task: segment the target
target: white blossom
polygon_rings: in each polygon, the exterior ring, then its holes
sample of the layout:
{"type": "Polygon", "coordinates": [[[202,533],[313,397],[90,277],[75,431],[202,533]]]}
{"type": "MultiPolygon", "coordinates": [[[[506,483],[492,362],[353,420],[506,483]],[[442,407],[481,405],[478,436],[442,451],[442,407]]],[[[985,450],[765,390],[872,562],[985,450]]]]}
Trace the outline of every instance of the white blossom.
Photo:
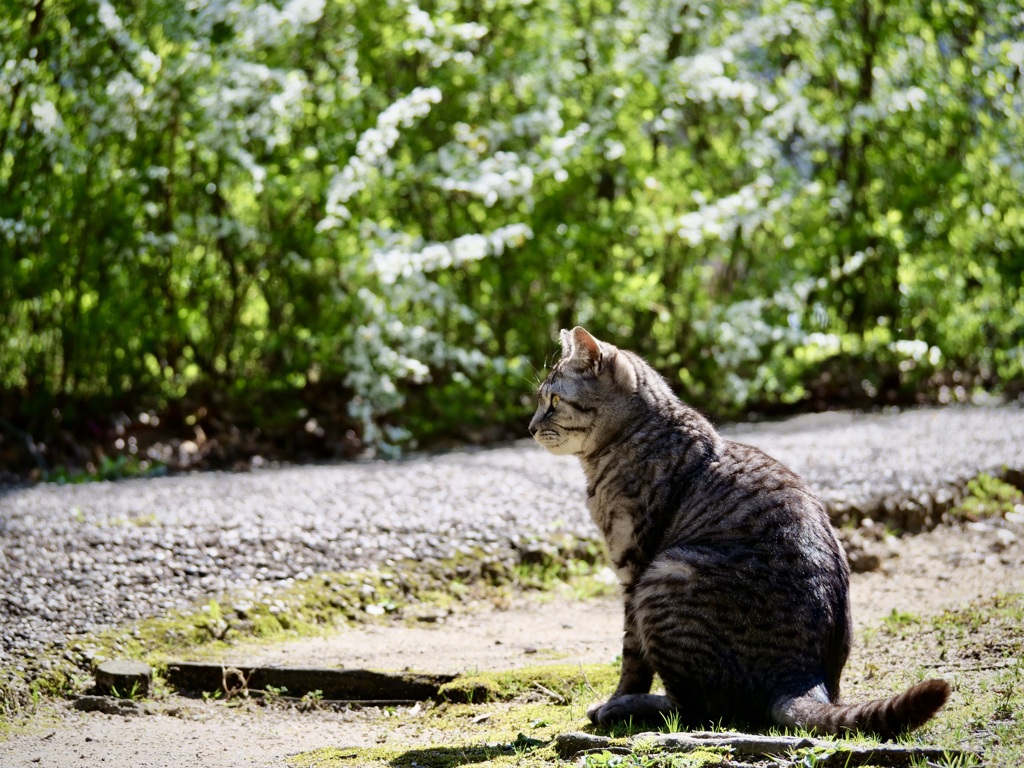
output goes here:
{"type": "Polygon", "coordinates": [[[734,194],[722,197],[680,217],[676,226],[676,234],[691,246],[697,246],[709,239],[729,240],[738,228],[749,230],[764,221],[776,206],[782,203],[777,199],[767,209],[764,204],[773,185],[772,178],[763,174],[753,182],[743,187],[734,194]]]}
{"type": "Polygon", "coordinates": [[[418,119],[429,113],[432,105],[439,102],[443,96],[437,87],[417,87],[406,96],[392,103],[379,115],[375,126],[364,132],[357,142],[355,153],[330,183],[325,207],[328,215],[318,224],[318,231],[323,231],[351,218],[351,214],[345,203],[365,187],[371,173],[383,165],[385,157],[400,137],[400,128],[408,128],[418,119]]]}
{"type": "Polygon", "coordinates": [[[385,284],[393,284],[401,277],[408,278],[415,274],[453,267],[459,267],[470,261],[475,261],[493,255],[500,255],[507,248],[521,245],[533,235],[526,224],[512,224],[495,230],[487,234],[471,234],[462,236],[446,243],[428,243],[413,250],[405,247],[391,247],[376,252],[371,256],[370,269],[378,275],[385,284]]]}
{"type": "Polygon", "coordinates": [[[32,103],[31,108],[31,112],[35,129],[43,134],[47,135],[63,129],[63,121],[54,104],[50,100],[43,100],[32,103]]]}

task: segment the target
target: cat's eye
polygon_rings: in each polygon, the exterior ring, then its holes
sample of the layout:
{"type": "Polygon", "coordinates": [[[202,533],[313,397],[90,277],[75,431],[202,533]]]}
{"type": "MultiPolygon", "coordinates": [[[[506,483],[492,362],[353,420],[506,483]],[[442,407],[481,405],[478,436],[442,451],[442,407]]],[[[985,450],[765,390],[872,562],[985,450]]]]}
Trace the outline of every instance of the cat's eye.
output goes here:
{"type": "Polygon", "coordinates": [[[560,396],[556,394],[551,396],[550,405],[553,408],[557,407],[560,401],[560,396]]]}

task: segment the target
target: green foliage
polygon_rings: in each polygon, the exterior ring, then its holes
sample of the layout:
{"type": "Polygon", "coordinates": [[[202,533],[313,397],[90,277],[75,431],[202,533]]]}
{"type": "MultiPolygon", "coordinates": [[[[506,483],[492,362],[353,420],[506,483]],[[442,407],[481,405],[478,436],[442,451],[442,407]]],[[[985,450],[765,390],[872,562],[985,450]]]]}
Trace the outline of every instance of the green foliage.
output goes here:
{"type": "Polygon", "coordinates": [[[983,472],[968,482],[964,499],[952,511],[953,515],[975,521],[987,518],[1003,518],[1009,513],[1024,512],[1024,491],[1004,481],[983,472]]]}
{"type": "Polygon", "coordinates": [[[94,470],[77,470],[62,466],[57,467],[53,470],[45,473],[45,479],[49,482],[53,482],[61,484],[75,484],[99,481],[106,481],[138,477],[151,477],[161,475],[167,469],[162,465],[143,461],[134,456],[126,454],[121,454],[114,457],[103,455],[94,470]]]}
{"type": "Polygon", "coordinates": [[[1024,174],[1018,155],[1024,139],[1024,18],[1011,2],[768,0],[747,4],[590,0],[374,2],[232,0],[210,4],[51,1],[5,4],[0,21],[0,420],[10,439],[92,429],[112,413],[155,410],[191,427],[212,413],[230,425],[380,446],[522,420],[538,370],[554,351],[557,328],[577,324],[645,354],[694,403],[719,415],[820,403],[967,399],[977,387],[1015,389],[1024,379],[1024,174]]]}
{"type": "MultiPolygon", "coordinates": [[[[624,750],[618,751],[605,750],[584,755],[581,761],[582,768],[717,768],[730,765],[732,759],[725,750],[696,749],[683,753],[646,753],[624,750]]],[[[794,763],[799,766],[804,763],[794,763]]]]}
{"type": "Polygon", "coordinates": [[[141,688],[141,683],[138,681],[134,681],[129,689],[119,690],[116,686],[111,688],[111,695],[117,698],[130,699],[128,700],[137,701],[143,698],[143,694],[141,688]]]}
{"type": "Polygon", "coordinates": [[[914,614],[901,611],[894,608],[889,615],[883,618],[884,623],[892,630],[896,630],[903,627],[920,623],[920,618],[914,614]]]}

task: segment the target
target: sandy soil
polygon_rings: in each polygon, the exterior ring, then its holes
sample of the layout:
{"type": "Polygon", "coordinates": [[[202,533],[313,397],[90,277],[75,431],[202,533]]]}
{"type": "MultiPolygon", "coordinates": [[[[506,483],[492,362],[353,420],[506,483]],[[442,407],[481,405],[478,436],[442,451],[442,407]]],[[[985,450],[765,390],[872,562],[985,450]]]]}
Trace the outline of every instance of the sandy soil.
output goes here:
{"type": "MultiPolygon", "coordinates": [[[[154,715],[131,717],[76,712],[62,702],[43,711],[0,744],[0,766],[31,767],[103,766],[107,768],[232,768],[285,765],[289,755],[322,747],[407,742],[414,736],[423,739],[419,707],[403,711],[397,720],[385,710],[297,712],[270,708],[234,708],[224,703],[175,698],[157,704],[154,715]]],[[[618,654],[621,622],[619,603],[613,598],[577,600],[568,595],[518,597],[505,607],[480,607],[425,626],[375,626],[278,646],[255,646],[237,649],[239,660],[260,664],[317,665],[452,672],[494,669],[549,663],[610,661],[618,654]]],[[[895,610],[925,616],[1003,592],[1024,592],[1024,519],[995,526],[977,523],[943,529],[888,543],[881,569],[853,576],[853,616],[858,627],[873,625],[895,610]]]]}

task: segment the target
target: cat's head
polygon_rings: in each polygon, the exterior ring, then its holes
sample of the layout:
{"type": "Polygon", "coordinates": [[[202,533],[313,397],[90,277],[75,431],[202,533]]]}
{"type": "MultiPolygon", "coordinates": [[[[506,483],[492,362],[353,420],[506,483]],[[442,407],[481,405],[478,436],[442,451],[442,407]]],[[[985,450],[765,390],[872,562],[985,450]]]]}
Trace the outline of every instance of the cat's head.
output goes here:
{"type": "Polygon", "coordinates": [[[571,331],[561,330],[562,355],[538,390],[538,406],[528,429],[539,444],[556,454],[586,455],[606,431],[614,429],[628,417],[630,398],[637,390],[636,361],[633,356],[597,339],[583,328],[578,326],[571,331]]]}

